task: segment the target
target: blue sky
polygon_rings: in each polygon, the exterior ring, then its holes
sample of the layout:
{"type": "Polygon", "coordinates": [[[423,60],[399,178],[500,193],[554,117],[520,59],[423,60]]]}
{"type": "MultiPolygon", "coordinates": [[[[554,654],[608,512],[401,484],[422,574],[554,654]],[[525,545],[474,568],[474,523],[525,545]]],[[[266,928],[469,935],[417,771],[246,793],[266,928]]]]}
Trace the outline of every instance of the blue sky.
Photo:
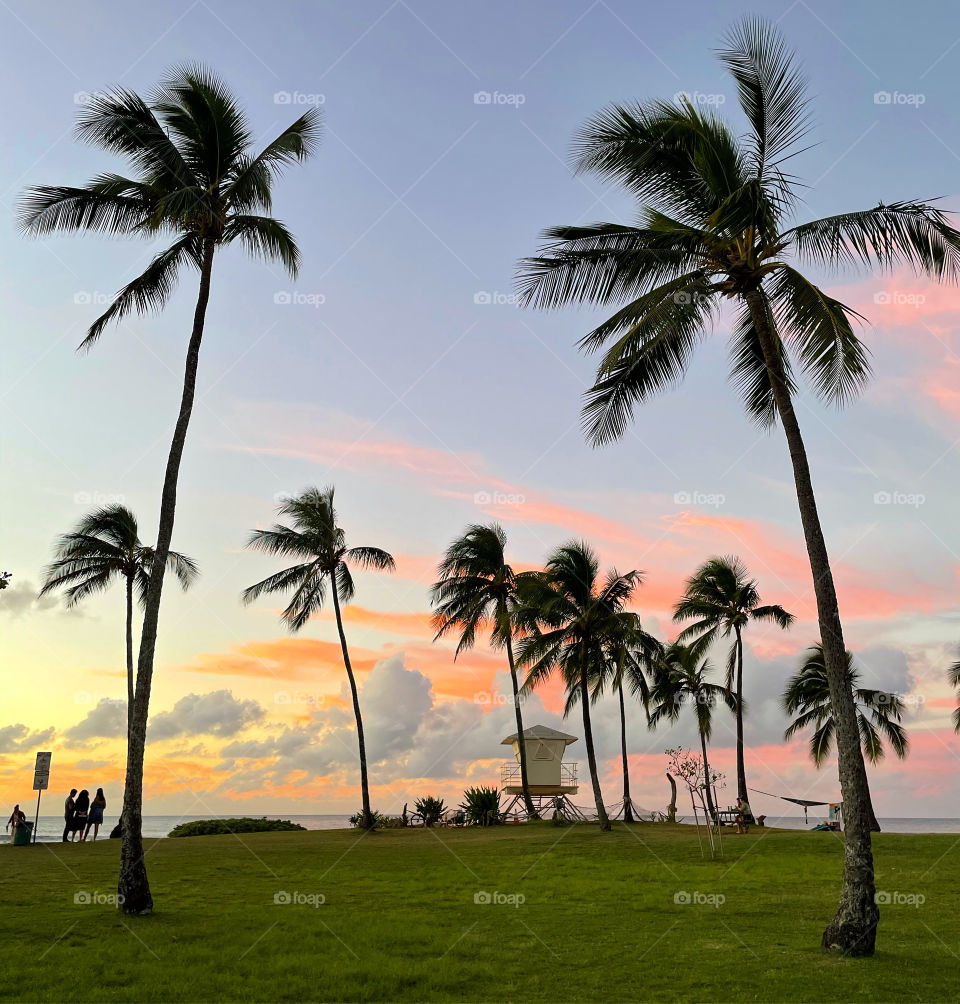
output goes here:
{"type": "MultiPolygon", "coordinates": [[[[576,126],[610,101],[692,92],[739,121],[733,91],[711,51],[743,9],[736,4],[492,3],[478,7],[417,1],[392,3],[81,5],[2,5],[6,141],[0,181],[4,270],[3,560],[25,592],[7,621],[14,655],[3,671],[12,724],[63,732],[87,712],[75,695],[115,696],[120,597],[109,594],[75,615],[29,603],[54,536],[70,527],[88,502],[123,495],[150,535],[196,289],[189,274],[163,315],[129,320],[84,357],[72,351],[103,302],[149,258],[150,246],[89,236],[26,241],[13,226],[13,200],[27,183],[74,183],[116,164],[73,141],[71,131],[81,96],[115,84],[146,92],[174,63],[202,61],[232,84],[264,143],[311,101],[322,103],[326,128],[320,152],[277,185],[276,214],[292,227],[304,254],[299,282],[229,250],[217,264],[175,539],[205,570],[195,593],[166,599],[155,708],[168,711],[183,695],[220,690],[268,707],[257,727],[272,735],[289,724],[271,701],[277,681],[188,670],[252,640],[282,640],[271,604],[242,610],[236,595],[271,565],[240,550],[248,530],[269,520],[276,494],[333,480],[350,534],[425,563],[468,521],[490,515],[507,521],[518,561],[534,564],[556,543],[579,533],[593,538],[605,559],[670,584],[711,551],[740,551],[771,598],[810,608],[787,454],[779,432],[760,434],[746,420],[727,378],[722,326],[701,352],[682,388],[648,405],[625,441],[598,452],[586,447],[578,428],[579,398],[593,371],[573,345],[592,323],[590,312],[530,313],[511,304],[515,261],[535,249],[537,232],[551,224],[628,219],[634,209],[621,193],[570,172],[566,155],[576,126]],[[497,491],[524,498],[496,509],[474,499],[497,491]]],[[[825,524],[847,591],[852,647],[883,646],[874,663],[891,687],[930,698],[916,723],[946,758],[942,672],[957,637],[956,423],[955,295],[905,277],[881,278],[832,276],[829,286],[866,314],[876,378],[864,397],[840,415],[804,395],[800,407],[825,524]]],[[[909,7],[799,3],[754,5],[780,25],[810,74],[816,124],[812,147],[795,166],[808,185],[802,219],[903,198],[957,195],[960,130],[956,109],[960,11],[925,2],[909,7]]],[[[425,611],[427,571],[390,580],[363,576],[358,602],[366,609],[401,614],[425,611]]],[[[357,623],[356,643],[387,659],[404,650],[408,672],[417,672],[429,634],[409,644],[357,623]]],[[[795,653],[756,653],[755,672],[782,678],[813,637],[809,616],[789,638],[795,653]]],[[[920,795],[906,774],[890,784],[887,814],[908,800],[915,814],[938,814],[939,794],[920,795]]],[[[198,734],[197,769],[230,772],[208,732],[198,734]]],[[[338,693],[340,680],[335,665],[321,671],[324,693],[338,693]]],[[[789,760],[796,779],[810,772],[797,745],[789,760]]],[[[466,697],[434,688],[435,710],[466,697]]],[[[772,710],[758,742],[773,743],[778,727],[772,710]]],[[[331,624],[321,620],[304,634],[329,641],[331,624]]],[[[651,624],[667,629],[663,609],[651,605],[651,624]]],[[[6,772],[15,780],[23,768],[16,750],[6,772]]],[[[349,776],[317,773],[332,790],[349,776]]],[[[445,778],[462,778],[463,766],[450,761],[445,778]]],[[[93,757],[114,763],[114,746],[93,757]]]]}

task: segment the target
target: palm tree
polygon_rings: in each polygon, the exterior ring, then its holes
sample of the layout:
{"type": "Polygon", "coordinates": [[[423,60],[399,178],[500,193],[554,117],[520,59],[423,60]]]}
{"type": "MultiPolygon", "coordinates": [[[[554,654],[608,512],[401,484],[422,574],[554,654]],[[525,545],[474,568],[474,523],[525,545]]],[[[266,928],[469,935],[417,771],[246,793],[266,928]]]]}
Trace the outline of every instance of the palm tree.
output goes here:
{"type": "Polygon", "coordinates": [[[298,563],[269,576],[245,590],[242,595],[243,602],[248,605],[262,595],[292,590],[292,597],[282,616],[290,631],[296,633],[306,624],[312,614],[323,608],[328,583],[335,614],[344,664],[350,687],[356,724],[360,764],[362,804],[362,826],[370,831],[375,827],[375,819],[370,806],[366,749],[359,698],[342,621],[341,604],[349,604],[355,592],[350,566],[387,571],[395,570],[394,558],[383,549],[366,546],[347,548],[344,530],[340,527],[334,503],[334,487],[329,487],[321,491],[314,486],[278,506],[278,515],[292,519],[292,526],[276,524],[269,530],[257,530],[252,533],[247,546],[268,554],[298,559],[298,563]]]}
{"type": "MultiPolygon", "coordinates": [[[[800,668],[788,681],[781,701],[786,714],[796,716],[785,732],[785,740],[809,726],[815,727],[810,742],[810,755],[818,769],[830,755],[837,730],[825,666],[823,645],[817,644],[810,647],[800,668]]],[[[908,754],[909,742],[905,729],[901,723],[904,706],[902,699],[897,694],[859,687],[860,671],[853,665],[852,654],[846,651],[846,670],[850,688],[855,698],[858,731],[864,756],[875,766],[885,757],[884,739],[888,742],[897,757],[903,759],[908,754]]],[[[871,802],[869,809],[872,832],[879,832],[880,828],[871,802]]]]}
{"type": "MultiPolygon", "coordinates": [[[[951,666],[948,672],[948,679],[951,686],[960,692],[960,660],[951,666]]],[[[953,713],[953,722],[955,730],[960,734],[960,702],[953,713]]]]}
{"type": "Polygon", "coordinates": [[[677,636],[680,641],[703,637],[709,644],[719,637],[729,638],[731,634],[735,637],[727,658],[726,686],[734,691],[738,700],[736,715],[737,775],[738,796],[748,802],[744,762],[743,701],[743,647],[742,630],[752,621],[772,621],[785,631],[793,622],[795,617],[778,605],[761,605],[756,581],[750,578],[746,567],[737,556],[712,557],[700,566],[687,583],[684,595],[677,605],[674,621],[695,620],[677,636]]]}
{"type": "Polygon", "coordinates": [[[585,351],[607,347],[583,413],[590,442],[601,444],[621,437],[640,403],[679,380],[723,302],[732,301],[738,309],[731,340],[733,378],[753,419],[765,427],[782,422],[788,445],[817,602],[820,629],[838,726],[839,769],[847,815],[843,888],[838,912],[823,934],[823,947],[853,955],[873,954],[877,919],[865,768],[857,736],[854,703],[844,675],[844,643],[835,586],[815,500],[807,455],[794,407],[791,355],[825,400],[842,403],[857,392],[869,376],[868,352],[851,327],[855,313],[819,288],[796,267],[798,260],[815,266],[910,267],[939,279],[955,280],[960,272],[960,237],[943,211],[923,202],[897,202],[791,225],[800,186],[786,168],[809,124],[806,82],[778,31],[762,20],[746,17],[728,35],[719,56],[733,76],[749,131],[740,137],[719,117],[687,100],[612,106],[592,119],[578,136],[575,168],[621,183],[640,202],[638,226],[610,223],[552,228],[539,255],[524,262],[520,301],[530,306],[619,305],[615,313],[581,340],[585,351]]]}
{"type": "MultiPolygon", "coordinates": [[[[647,676],[662,654],[662,647],[658,641],[642,629],[639,615],[629,611],[621,611],[613,616],[610,626],[600,644],[595,658],[591,660],[590,681],[591,701],[594,705],[603,694],[606,686],[611,685],[617,694],[619,710],[624,822],[631,823],[635,821],[630,790],[624,682],[628,685],[632,696],[642,702],[649,722],[649,708],[650,692],[647,676]]],[[[565,718],[580,700],[580,691],[576,685],[567,689],[564,713],[565,718]]]]}
{"type": "Polygon", "coordinates": [[[665,718],[672,721],[678,720],[683,703],[691,703],[695,710],[703,760],[706,806],[711,819],[717,821],[717,811],[712,797],[707,745],[712,733],[712,711],[718,701],[723,701],[731,710],[736,711],[740,702],[729,687],[716,684],[706,679],[712,671],[711,664],[701,656],[707,645],[699,641],[689,645],[675,642],[665,648],[654,673],[654,684],[650,698],[653,708],[650,714],[650,723],[652,727],[665,718]]]}
{"type": "MultiPolygon", "coordinates": [[[[112,504],[88,513],[81,518],[72,532],[60,536],[56,544],[54,561],[47,568],[40,596],[59,589],[65,592],[67,606],[71,607],[92,594],[105,591],[117,579],[124,580],[126,599],[126,653],[128,742],[134,697],[133,634],[134,589],[142,605],[147,594],[155,550],[141,543],[135,514],[122,504],[112,504]]],[[[198,568],[191,558],[170,550],[167,556],[167,568],[175,575],[183,590],[187,590],[198,575],[198,568]]]]}
{"type": "Polygon", "coordinates": [[[517,618],[526,631],[518,649],[518,663],[529,668],[522,690],[529,691],[550,677],[555,669],[560,669],[566,688],[579,687],[586,749],[597,814],[602,830],[609,831],[611,827],[602,799],[593,738],[589,692],[592,663],[597,659],[601,644],[615,629],[616,617],[630,598],[639,580],[639,573],[634,571],[621,575],[614,568],[601,581],[597,556],[585,542],[573,541],[559,547],[550,557],[543,572],[526,580],[521,587],[521,606],[517,618]]]}
{"type": "Polygon", "coordinates": [[[123,287],[109,307],[91,326],[80,348],[89,350],[107,326],[129,315],[163,308],[184,269],[192,266],[199,271],[199,289],[186,356],[181,402],[165,470],[153,567],[145,600],[124,795],[124,821],[118,900],[124,913],[149,914],[153,905],[143,851],[141,829],[143,764],[164,571],[174,527],[178,476],[194,400],[198,363],[216,251],[238,240],[252,256],[279,263],[293,278],[299,267],[299,249],[286,225],[271,216],[273,182],[286,166],[306,160],[314,148],[320,128],[318,110],[310,109],[258,153],[250,151],[254,135],[242,109],[225,84],[206,68],[186,66],[175,69],[148,100],[122,88],[94,96],[81,113],[76,131],[80,140],[126,158],[133,168],[134,178],[110,172],[99,174],[82,187],[39,186],[28,189],[21,201],[20,222],[24,230],[35,235],[81,230],[117,236],[172,237],[174,241],[154,257],[143,273],[123,287]]]}
{"type": "Polygon", "coordinates": [[[475,644],[477,631],[489,629],[492,647],[505,649],[512,684],[520,758],[521,784],[525,808],[529,818],[540,818],[529,793],[526,746],[522,740],[523,728],[519,690],[513,646],[518,605],[518,582],[525,573],[515,573],[505,558],[506,534],[498,523],[486,525],[472,525],[449,546],[438,568],[438,580],[431,588],[431,601],[436,611],[433,620],[437,638],[456,630],[459,636],[455,657],[475,644]]]}

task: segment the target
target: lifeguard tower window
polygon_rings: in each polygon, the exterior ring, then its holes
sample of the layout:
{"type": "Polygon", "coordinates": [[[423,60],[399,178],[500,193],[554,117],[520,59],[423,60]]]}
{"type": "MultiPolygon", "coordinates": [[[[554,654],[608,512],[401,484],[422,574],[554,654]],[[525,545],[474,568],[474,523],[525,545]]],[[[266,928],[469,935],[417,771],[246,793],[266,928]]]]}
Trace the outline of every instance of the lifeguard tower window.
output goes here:
{"type": "Polygon", "coordinates": [[[540,760],[550,760],[554,759],[553,753],[550,750],[543,742],[538,744],[535,754],[535,759],[540,760]]]}

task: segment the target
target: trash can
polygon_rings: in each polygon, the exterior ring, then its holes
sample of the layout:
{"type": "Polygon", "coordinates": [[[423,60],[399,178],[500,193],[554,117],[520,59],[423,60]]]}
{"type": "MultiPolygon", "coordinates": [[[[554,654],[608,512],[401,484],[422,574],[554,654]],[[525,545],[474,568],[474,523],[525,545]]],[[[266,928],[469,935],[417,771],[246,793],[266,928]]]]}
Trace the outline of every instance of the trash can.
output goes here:
{"type": "Polygon", "coordinates": [[[30,845],[32,838],[33,822],[29,821],[25,821],[18,824],[16,828],[13,841],[14,845],[30,845]]]}

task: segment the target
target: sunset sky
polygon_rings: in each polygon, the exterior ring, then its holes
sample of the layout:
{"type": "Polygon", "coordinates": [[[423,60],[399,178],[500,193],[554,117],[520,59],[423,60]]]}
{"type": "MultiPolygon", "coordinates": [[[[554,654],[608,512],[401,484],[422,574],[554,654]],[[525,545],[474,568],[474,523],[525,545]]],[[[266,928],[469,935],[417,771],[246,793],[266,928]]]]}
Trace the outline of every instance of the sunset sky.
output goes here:
{"type": "MultiPolygon", "coordinates": [[[[512,300],[514,268],[547,225],[631,220],[634,206],[619,191],[571,174],[567,156],[574,129],[608,102],[688,92],[742,124],[732,86],[711,52],[743,7],[727,0],[674,7],[588,0],[468,5],[435,2],[171,3],[132,8],[115,3],[40,5],[11,0],[0,8],[5,139],[0,182],[3,313],[2,565],[14,578],[1,596],[0,802],[30,801],[34,752],[53,750],[52,790],[104,786],[114,809],[121,797],[124,731],[123,596],[120,586],[74,610],[35,595],[54,540],[92,506],[122,499],[151,543],[197,282],[187,273],[167,310],[113,327],[87,356],[74,352],[87,326],[156,249],[150,244],[88,236],[27,241],[14,228],[14,200],[26,184],[76,184],[121,164],[71,138],[83,96],[115,84],[145,93],[174,63],[204,61],[225,77],[247,110],[263,145],[312,103],[322,104],[326,128],[318,155],[277,184],[275,214],[290,225],[304,253],[298,282],[231,249],[216,262],[197,398],[181,478],[174,546],[197,560],[203,576],[187,595],[169,583],[164,594],[146,769],[146,813],[339,813],[360,807],[355,733],[332,615],[320,615],[295,637],[281,627],[276,599],[241,607],[239,593],[279,565],[242,547],[251,529],[270,523],[279,496],[332,483],[350,543],[383,546],[398,558],[395,575],[362,573],[346,620],[366,717],[374,807],[390,813],[428,792],[457,803],[465,785],[496,782],[514,720],[502,656],[481,647],[454,662],[452,644],[432,643],[427,592],[441,551],[468,522],[501,520],[515,564],[536,567],[559,542],[585,537],[608,565],[645,572],[635,609],[661,638],[676,634],[670,615],[685,578],[708,555],[737,553],[758,579],[763,598],[798,615],[789,633],[754,626],[747,631],[748,783],[765,791],[827,801],[840,797],[834,764],[814,770],[803,738],[786,745],[778,695],[817,632],[812,590],[783,433],[756,431],[729,382],[724,321],[700,351],[683,386],[644,407],[622,442],[594,451],[579,432],[580,398],[594,371],[574,345],[601,315],[520,311],[512,300]]],[[[911,754],[870,770],[878,816],[957,816],[957,750],[945,673],[959,645],[960,529],[956,504],[960,475],[960,292],[908,276],[821,275],[831,293],[864,315],[875,375],[863,397],[837,413],[803,391],[798,402],[848,636],[865,684],[905,695],[911,754]]],[[[800,2],[752,5],[778,22],[809,72],[816,122],[812,148],[793,164],[808,185],[799,220],[901,199],[940,197],[960,211],[959,11],[931,1],[910,4],[909,30],[868,2],[833,5],[800,2]]],[[[634,800],[654,810],[667,802],[665,748],[696,742],[689,722],[648,733],[639,706],[630,709],[634,800]]],[[[615,702],[596,707],[605,799],[619,801],[615,702]]],[[[561,720],[562,694],[553,686],[525,702],[525,720],[583,735],[579,719],[561,720]]],[[[735,799],[732,716],[717,713],[713,759],[731,777],[720,803],[735,799]]],[[[754,809],[776,815],[784,804],[760,798],[754,809]]],[[[566,756],[585,762],[581,741],[566,756]]],[[[726,651],[713,653],[719,679],[726,651]]]]}

